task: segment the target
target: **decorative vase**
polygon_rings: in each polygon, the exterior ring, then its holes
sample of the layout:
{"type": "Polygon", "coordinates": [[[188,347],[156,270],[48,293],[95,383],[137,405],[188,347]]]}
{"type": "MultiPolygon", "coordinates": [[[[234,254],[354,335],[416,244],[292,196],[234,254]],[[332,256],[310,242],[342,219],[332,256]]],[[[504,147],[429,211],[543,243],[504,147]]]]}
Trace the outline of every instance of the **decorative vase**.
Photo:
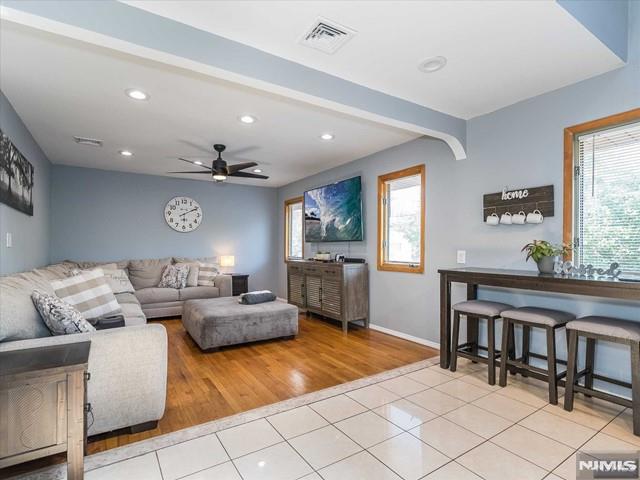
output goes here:
{"type": "Polygon", "coordinates": [[[547,274],[554,274],[554,268],[555,264],[556,256],[542,256],[537,262],[537,266],[540,273],[547,274]]]}

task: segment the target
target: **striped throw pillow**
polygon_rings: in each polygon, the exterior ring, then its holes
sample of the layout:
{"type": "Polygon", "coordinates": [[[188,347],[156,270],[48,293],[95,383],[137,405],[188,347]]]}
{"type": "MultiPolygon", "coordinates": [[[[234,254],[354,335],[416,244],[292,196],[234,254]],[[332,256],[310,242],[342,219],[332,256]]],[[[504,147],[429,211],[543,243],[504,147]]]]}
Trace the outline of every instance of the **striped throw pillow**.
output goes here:
{"type": "Polygon", "coordinates": [[[104,316],[113,315],[121,313],[121,309],[107,280],[101,268],[97,268],[92,270],[83,272],[77,275],[62,279],[50,281],[51,285],[56,295],[66,302],[74,306],[87,319],[96,319],[104,316]]]}
{"type": "Polygon", "coordinates": [[[198,286],[215,286],[214,281],[219,272],[215,264],[209,263],[199,263],[198,286]]]}

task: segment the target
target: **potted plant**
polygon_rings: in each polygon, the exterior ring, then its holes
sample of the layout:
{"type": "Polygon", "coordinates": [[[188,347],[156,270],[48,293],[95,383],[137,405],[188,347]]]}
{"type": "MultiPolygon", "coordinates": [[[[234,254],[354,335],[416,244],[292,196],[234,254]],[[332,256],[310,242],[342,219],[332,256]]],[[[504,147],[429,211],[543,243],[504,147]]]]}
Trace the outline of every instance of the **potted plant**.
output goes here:
{"type": "Polygon", "coordinates": [[[526,260],[532,259],[536,262],[539,272],[542,273],[549,274],[554,273],[554,266],[556,258],[561,255],[567,255],[571,250],[570,244],[553,244],[547,241],[541,240],[534,240],[534,241],[524,246],[521,251],[526,251],[527,255],[526,260]]]}

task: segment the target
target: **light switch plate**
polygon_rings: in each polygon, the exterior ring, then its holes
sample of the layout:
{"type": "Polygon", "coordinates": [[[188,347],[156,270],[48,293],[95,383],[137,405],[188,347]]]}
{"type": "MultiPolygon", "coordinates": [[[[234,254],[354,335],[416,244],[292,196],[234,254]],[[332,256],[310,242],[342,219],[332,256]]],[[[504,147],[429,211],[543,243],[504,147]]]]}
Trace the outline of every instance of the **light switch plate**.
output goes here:
{"type": "Polygon", "coordinates": [[[464,250],[458,250],[457,253],[457,263],[460,264],[465,264],[466,262],[466,251],[464,250]]]}
{"type": "Polygon", "coordinates": [[[12,234],[8,232],[6,234],[6,247],[8,248],[12,248],[12,234]]]}

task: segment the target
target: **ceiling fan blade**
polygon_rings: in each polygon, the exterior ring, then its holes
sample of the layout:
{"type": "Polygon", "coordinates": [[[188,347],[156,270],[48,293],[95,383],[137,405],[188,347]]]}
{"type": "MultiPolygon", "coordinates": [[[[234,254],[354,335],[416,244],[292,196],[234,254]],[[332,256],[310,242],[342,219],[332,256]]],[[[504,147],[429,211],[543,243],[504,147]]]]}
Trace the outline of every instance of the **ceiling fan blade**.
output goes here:
{"type": "Polygon", "coordinates": [[[211,170],[212,169],[208,166],[201,163],[197,163],[194,161],[179,157],[179,160],[186,162],[199,167],[201,168],[208,169],[210,172],[211,170]]]}
{"type": "Polygon", "coordinates": [[[242,163],[233,165],[229,165],[228,164],[227,169],[230,174],[245,169],[257,166],[258,164],[255,162],[244,162],[246,163],[242,163]]]}
{"type": "Polygon", "coordinates": [[[179,142],[189,146],[199,151],[207,153],[212,154],[211,148],[200,145],[194,142],[188,140],[180,139],[179,142]]]}
{"type": "Polygon", "coordinates": [[[166,173],[173,174],[206,174],[210,175],[213,173],[209,170],[204,170],[202,171],[176,171],[168,172],[166,173]]]}
{"type": "Polygon", "coordinates": [[[231,173],[230,172],[229,176],[234,177],[248,178],[261,179],[268,179],[269,177],[267,176],[256,174],[246,172],[238,171],[237,172],[231,173]]]}
{"type": "Polygon", "coordinates": [[[235,156],[250,152],[256,150],[257,150],[261,147],[259,147],[255,145],[231,150],[227,150],[225,153],[229,156],[235,156]]]}

